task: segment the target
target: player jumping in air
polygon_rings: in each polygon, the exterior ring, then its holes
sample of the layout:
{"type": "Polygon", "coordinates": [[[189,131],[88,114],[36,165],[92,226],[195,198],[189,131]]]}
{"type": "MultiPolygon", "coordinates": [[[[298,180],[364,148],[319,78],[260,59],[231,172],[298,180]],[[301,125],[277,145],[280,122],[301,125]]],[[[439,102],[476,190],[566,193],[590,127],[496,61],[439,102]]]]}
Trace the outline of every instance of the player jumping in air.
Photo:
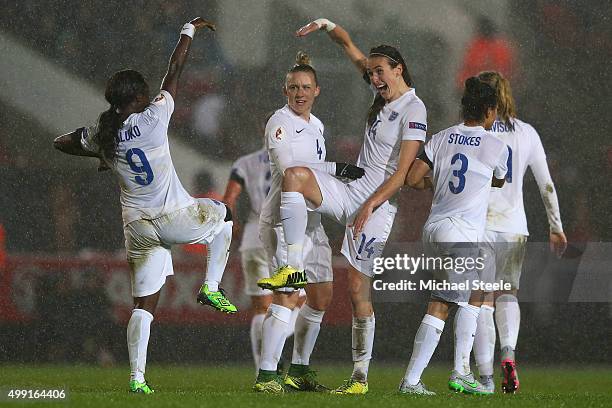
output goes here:
{"type": "Polygon", "coordinates": [[[504,187],[500,189],[493,189],[489,201],[485,238],[485,248],[491,262],[487,264],[498,281],[502,280],[511,284],[511,290],[495,292],[495,308],[490,294],[481,309],[474,345],[474,353],[481,381],[489,390],[494,391],[493,365],[496,336],[494,318],[499,332],[501,352],[502,388],[504,392],[513,393],[519,389],[519,385],[514,352],[516,347],[520,323],[520,310],[517,297],[528,232],[522,194],[523,178],[529,165],[537,182],[546,211],[550,227],[550,247],[559,257],[564,252],[567,242],[562,226],[555,186],[550,175],[544,150],[539,135],[533,127],[517,118],[515,105],[509,82],[499,72],[484,72],[479,74],[479,78],[496,89],[498,101],[498,115],[491,132],[506,144],[509,150],[508,173],[504,187]]]}
{"type": "Polygon", "coordinates": [[[353,310],[352,341],[353,373],[347,381],[333,392],[340,394],[364,394],[368,392],[367,376],[373,348],[375,320],[371,299],[371,289],[374,259],[381,255],[392,227],[396,211],[394,197],[399,190],[426,134],[426,110],[422,101],[416,96],[406,64],[396,48],[386,45],[371,48],[368,58],[358,49],[344,29],[326,19],[319,19],[299,29],[295,35],[302,36],[324,29],[333,41],[339,44],[372,89],[375,96],[367,117],[364,141],[357,164],[365,169],[365,176],[347,185],[324,171],[305,167],[293,167],[285,171],[282,185],[281,208],[282,226],[288,246],[288,268],[281,268],[270,280],[275,287],[287,286],[287,277],[303,270],[302,248],[307,222],[307,205],[319,212],[346,226],[342,252],[351,265],[348,272],[349,290],[353,310]]]}
{"type": "MultiPolygon", "coordinates": [[[[496,95],[495,90],[474,76],[465,81],[465,91],[461,101],[464,123],[451,127],[436,134],[426,143],[424,151],[408,173],[407,184],[416,188],[433,187],[434,193],[431,212],[423,228],[423,244],[428,257],[475,259],[479,256],[478,242],[484,233],[487,205],[492,184],[497,187],[503,185],[508,152],[505,144],[484,129],[490,129],[496,117],[496,95]],[[432,170],[433,181],[425,177],[432,170]]],[[[411,394],[434,395],[432,391],[427,390],[421,380],[422,373],[429,362],[437,346],[451,306],[455,303],[459,306],[455,316],[455,348],[454,367],[448,385],[453,390],[473,394],[485,394],[489,392],[474,377],[470,369],[470,355],[483,293],[482,291],[470,291],[471,283],[479,279],[476,270],[437,269],[434,273],[436,280],[449,283],[470,282],[470,287],[465,290],[433,290],[425,315],[416,334],[409,364],[399,389],[400,393],[411,394]]]]}
{"type": "Polygon", "coordinates": [[[149,87],[140,73],[132,70],[119,71],[109,78],[104,95],[111,107],[100,115],[97,126],[78,129],[55,139],[54,146],[63,152],[74,155],[99,157],[104,166],[111,168],[117,176],[121,189],[120,197],[128,262],[130,266],[131,281],[134,306],[127,328],[127,340],[131,371],[130,392],[149,394],[155,392],[144,378],[151,323],[166,277],[173,274],[173,269],[170,249],[173,244],[208,244],[208,253],[206,278],[197,296],[197,301],[226,313],[236,313],[236,307],[230,303],[218,286],[224,273],[231,241],[232,219],[230,210],[222,203],[208,199],[195,199],[186,192],[177,176],[170,156],[167,132],[172,113],[180,75],[186,61],[195,31],[202,28],[216,29],[213,24],[198,17],[183,26],[179,40],[170,58],[168,69],[163,79],[160,93],[150,102],[149,87]]]}
{"type": "Polygon", "coordinates": [[[281,393],[286,390],[299,391],[330,391],[319,383],[314,371],[310,369],[310,357],[316,342],[324,314],[332,299],[333,277],[331,250],[318,213],[304,213],[304,229],[299,239],[299,246],[305,250],[299,253],[301,269],[297,270],[287,266],[287,249],[281,225],[285,216],[283,206],[287,198],[281,190],[283,183],[283,175],[296,166],[303,166],[320,171],[331,178],[335,176],[355,179],[363,176],[363,169],[344,163],[325,162],[326,152],[323,123],[310,112],[320,91],[316,73],[305,54],[298,53],[295,64],[287,73],[283,89],[288,103],[273,114],[267,123],[265,133],[266,145],[269,154],[272,177],[272,185],[261,211],[260,222],[260,235],[268,256],[271,270],[279,268],[284,278],[282,285],[275,285],[276,277],[263,279],[258,282],[259,287],[274,289],[273,301],[264,320],[260,371],[253,390],[260,392],[281,393]],[[276,370],[285,340],[293,309],[298,301],[298,289],[305,286],[307,301],[300,310],[295,323],[294,344],[292,362],[284,381],[277,375],[276,370]]]}

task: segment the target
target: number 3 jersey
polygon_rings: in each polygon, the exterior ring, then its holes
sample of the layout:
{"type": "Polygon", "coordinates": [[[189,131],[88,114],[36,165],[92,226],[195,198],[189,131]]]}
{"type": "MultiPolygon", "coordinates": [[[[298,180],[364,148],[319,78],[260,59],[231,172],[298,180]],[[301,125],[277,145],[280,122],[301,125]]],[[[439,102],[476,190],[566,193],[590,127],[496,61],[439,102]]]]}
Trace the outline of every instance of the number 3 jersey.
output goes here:
{"type": "Polygon", "coordinates": [[[431,211],[426,224],[433,223],[442,219],[449,218],[455,221],[462,227],[476,230],[479,234],[485,230],[487,208],[491,186],[492,176],[501,179],[505,177],[507,169],[508,150],[506,144],[485,130],[482,126],[468,127],[463,124],[459,124],[435,134],[425,145],[424,153],[432,168],[434,192],[431,211]]]}
{"type": "MultiPolygon", "coordinates": [[[[177,176],[170,154],[167,132],[169,123],[174,107],[174,100],[168,92],[162,90],[143,112],[131,114],[124,122],[117,135],[117,156],[114,162],[107,162],[118,177],[121,190],[122,217],[124,226],[137,219],[155,219],[194,203],[194,199],[186,192],[177,176]]],[[[96,153],[101,153],[100,147],[94,139],[96,128],[92,127],[84,130],[81,137],[81,145],[85,150],[96,153]]]]}

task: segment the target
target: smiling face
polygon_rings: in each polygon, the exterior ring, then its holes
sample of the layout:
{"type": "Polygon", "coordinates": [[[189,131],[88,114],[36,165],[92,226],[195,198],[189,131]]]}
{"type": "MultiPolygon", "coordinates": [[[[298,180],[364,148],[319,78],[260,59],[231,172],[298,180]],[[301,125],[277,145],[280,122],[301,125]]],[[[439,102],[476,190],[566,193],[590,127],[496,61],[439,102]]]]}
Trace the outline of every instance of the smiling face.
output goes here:
{"type": "Polygon", "coordinates": [[[389,59],[383,56],[372,56],[368,58],[367,65],[367,73],[370,79],[371,84],[375,86],[379,94],[388,102],[390,102],[400,97],[407,86],[402,76],[403,68],[401,64],[397,64],[394,68],[389,63],[389,59]]]}
{"type": "Polygon", "coordinates": [[[308,121],[310,116],[310,113],[316,97],[320,94],[320,89],[316,83],[314,76],[310,73],[304,72],[293,72],[288,74],[287,75],[285,85],[283,90],[287,98],[288,106],[299,116],[308,121]]]}

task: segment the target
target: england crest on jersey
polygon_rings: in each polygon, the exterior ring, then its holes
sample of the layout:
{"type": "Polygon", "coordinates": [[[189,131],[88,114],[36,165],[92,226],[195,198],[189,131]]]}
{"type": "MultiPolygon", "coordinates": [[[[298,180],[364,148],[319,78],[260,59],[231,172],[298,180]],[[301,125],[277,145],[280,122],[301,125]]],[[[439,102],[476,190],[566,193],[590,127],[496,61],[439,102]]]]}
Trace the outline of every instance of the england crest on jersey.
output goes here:
{"type": "Polygon", "coordinates": [[[393,121],[398,117],[399,113],[394,111],[392,111],[390,115],[388,120],[391,121],[393,121]]]}

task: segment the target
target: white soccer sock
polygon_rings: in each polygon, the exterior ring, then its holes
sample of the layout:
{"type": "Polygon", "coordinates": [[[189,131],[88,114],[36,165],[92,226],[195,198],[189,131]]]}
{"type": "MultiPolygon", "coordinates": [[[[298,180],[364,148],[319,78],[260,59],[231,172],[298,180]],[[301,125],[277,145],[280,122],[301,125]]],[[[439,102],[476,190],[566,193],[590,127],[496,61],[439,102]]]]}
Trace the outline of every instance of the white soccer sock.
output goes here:
{"type": "Polygon", "coordinates": [[[302,194],[297,192],[281,192],[281,200],[280,213],[284,234],[285,240],[287,244],[287,258],[288,264],[299,270],[303,270],[303,245],[307,223],[307,209],[305,200],[302,194]]]}
{"type": "Polygon", "coordinates": [[[475,359],[478,370],[480,376],[489,376],[494,374],[494,355],[496,338],[496,334],[493,313],[494,315],[494,308],[487,305],[483,305],[480,310],[474,342],[473,349],[475,359]]]}
{"type": "Polygon", "coordinates": [[[216,235],[208,246],[207,257],[207,270],[205,284],[208,285],[208,289],[213,292],[218,291],[218,286],[222,279],[225,269],[227,263],[232,236],[232,231],[233,221],[226,221],[220,232],[216,235]]]}
{"type": "Polygon", "coordinates": [[[150,334],[150,325],[154,318],[152,314],[145,310],[141,309],[133,309],[127,328],[127,341],[131,372],[131,380],[136,380],[140,382],[144,382],[144,378],[147,354],[147,350],[150,334]]]}
{"type": "Polygon", "coordinates": [[[260,314],[254,314],[251,321],[250,330],[250,335],[252,350],[253,357],[254,361],[256,374],[257,374],[259,370],[260,358],[262,342],[262,337],[263,323],[265,318],[265,314],[258,313],[260,314]]]}
{"type": "Polygon", "coordinates": [[[499,334],[500,344],[500,348],[508,347],[508,346],[515,350],[520,326],[520,308],[516,296],[509,294],[503,294],[497,298],[496,303],[495,318],[499,334]]]}
{"type": "Polygon", "coordinates": [[[293,353],[292,358],[292,364],[309,365],[309,360],[315,345],[318,336],[325,311],[316,310],[305,304],[301,309],[296,321],[293,353]]]}
{"type": "Polygon", "coordinates": [[[297,318],[301,309],[301,307],[297,306],[292,310],[291,316],[287,330],[286,337],[287,338],[292,337],[290,336],[294,335],[297,318]]]}
{"type": "Polygon", "coordinates": [[[272,303],[269,308],[262,326],[262,341],[260,363],[260,369],[270,371],[276,371],[286,337],[287,329],[291,316],[291,309],[272,303]]]}
{"type": "Polygon", "coordinates": [[[375,317],[373,313],[370,317],[361,318],[353,317],[352,322],[352,357],[354,364],[353,372],[351,376],[351,379],[362,382],[366,382],[369,368],[369,364],[372,357],[372,353],[375,330],[375,317]]]}
{"type": "Polygon", "coordinates": [[[478,317],[481,308],[470,304],[461,304],[458,309],[455,315],[454,328],[455,355],[454,360],[454,370],[463,375],[467,375],[471,372],[470,363],[470,357],[477,327],[478,317]]]}
{"type": "Polygon", "coordinates": [[[429,363],[432,356],[439,342],[440,336],[444,329],[445,321],[428,314],[425,314],[415,336],[411,358],[405,374],[404,379],[409,385],[416,385],[420,380],[423,372],[429,363]]]}

